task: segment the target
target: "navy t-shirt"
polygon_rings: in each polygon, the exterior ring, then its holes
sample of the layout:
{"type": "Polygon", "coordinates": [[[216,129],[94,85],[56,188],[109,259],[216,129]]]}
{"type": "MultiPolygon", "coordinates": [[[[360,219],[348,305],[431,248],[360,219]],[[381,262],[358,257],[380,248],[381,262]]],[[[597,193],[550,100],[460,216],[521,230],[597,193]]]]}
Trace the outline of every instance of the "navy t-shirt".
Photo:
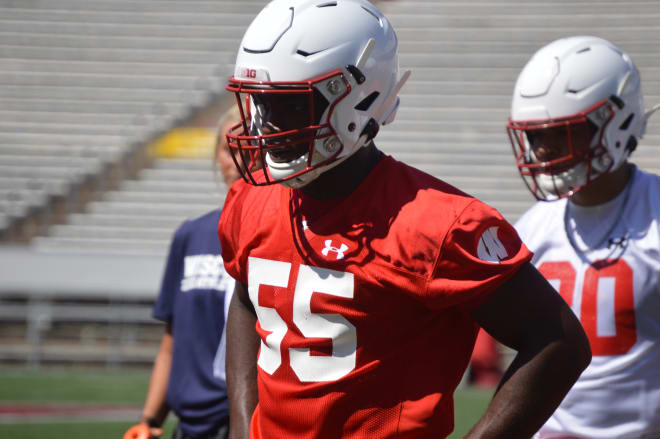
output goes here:
{"type": "Polygon", "coordinates": [[[225,347],[224,333],[226,313],[234,286],[234,280],[225,272],[217,232],[220,210],[215,210],[195,219],[187,221],[176,231],[171,245],[160,293],[153,310],[153,316],[162,321],[172,320],[173,349],[171,371],[167,391],[167,401],[170,407],[179,417],[181,430],[193,437],[211,432],[228,422],[228,404],[224,369],[225,347]]]}

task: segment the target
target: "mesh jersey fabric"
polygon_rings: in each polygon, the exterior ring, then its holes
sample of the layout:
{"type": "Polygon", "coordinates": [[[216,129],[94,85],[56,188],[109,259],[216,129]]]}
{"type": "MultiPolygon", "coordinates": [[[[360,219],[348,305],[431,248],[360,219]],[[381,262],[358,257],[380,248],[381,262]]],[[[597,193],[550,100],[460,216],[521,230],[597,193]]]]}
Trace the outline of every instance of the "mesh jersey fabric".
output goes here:
{"type": "Polygon", "coordinates": [[[580,320],[590,341],[593,356],[592,361],[552,416],[536,436],[545,439],[569,436],[592,438],[627,438],[660,437],[660,177],[637,169],[630,183],[629,194],[624,206],[625,191],[606,205],[568,210],[579,214],[567,219],[576,224],[575,233],[591,232],[586,236],[574,236],[580,251],[576,251],[568,240],[564,224],[565,200],[549,203],[536,203],[515,225],[524,241],[535,253],[533,263],[560,293],[580,320]],[[599,247],[587,251],[587,244],[602,241],[599,247]],[[622,208],[623,213],[614,228],[610,227],[622,208]],[[601,236],[609,230],[609,236],[601,236]]]}
{"type": "Polygon", "coordinates": [[[511,226],[495,210],[439,180],[389,157],[384,157],[353,193],[344,199],[327,202],[308,198],[300,191],[278,186],[254,187],[238,181],[228,195],[219,226],[226,270],[247,286],[258,317],[257,331],[262,341],[258,362],[259,402],[252,419],[250,438],[443,438],[453,430],[453,395],[469,360],[478,328],[468,311],[482,303],[532,257],[511,226]]]}

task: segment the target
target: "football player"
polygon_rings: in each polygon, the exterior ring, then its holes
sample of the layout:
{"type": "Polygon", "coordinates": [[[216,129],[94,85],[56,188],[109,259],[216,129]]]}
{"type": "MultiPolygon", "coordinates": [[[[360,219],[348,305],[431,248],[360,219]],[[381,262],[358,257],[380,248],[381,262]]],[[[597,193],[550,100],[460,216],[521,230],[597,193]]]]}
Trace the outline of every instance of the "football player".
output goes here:
{"type": "Polygon", "coordinates": [[[555,41],[540,49],[524,67],[515,84],[508,130],[519,171],[529,189],[539,201],[517,222],[516,227],[526,245],[535,252],[532,262],[555,287],[580,320],[590,341],[593,359],[557,410],[539,432],[537,438],[627,438],[660,437],[660,178],[637,168],[627,160],[644,133],[648,117],[654,110],[644,112],[639,72],[628,55],[609,41],[590,36],[576,36],[555,41]]]}
{"type": "Polygon", "coordinates": [[[381,153],[372,142],[380,127],[394,121],[399,102],[398,93],[409,73],[399,76],[396,34],[386,17],[366,0],[275,0],[256,16],[244,35],[227,89],[236,94],[243,120],[226,135],[242,177],[230,190],[218,227],[226,269],[238,281],[228,320],[227,372],[232,439],[289,438],[443,438],[453,430],[453,394],[467,366],[479,325],[518,353],[488,409],[468,437],[529,438],[549,416],[591,358],[585,334],[567,305],[529,262],[531,254],[497,211],[439,180],[381,153]]]}

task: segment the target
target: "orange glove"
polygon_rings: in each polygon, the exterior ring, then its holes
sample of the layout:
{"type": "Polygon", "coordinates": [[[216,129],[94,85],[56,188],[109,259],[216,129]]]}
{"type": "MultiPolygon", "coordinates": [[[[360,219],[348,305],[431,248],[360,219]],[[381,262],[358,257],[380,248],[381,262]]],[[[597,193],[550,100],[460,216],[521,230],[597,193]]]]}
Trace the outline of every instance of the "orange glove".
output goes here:
{"type": "Polygon", "coordinates": [[[159,437],[163,432],[163,430],[159,428],[151,428],[144,424],[137,424],[128,429],[124,435],[122,439],[154,439],[159,437]]]}

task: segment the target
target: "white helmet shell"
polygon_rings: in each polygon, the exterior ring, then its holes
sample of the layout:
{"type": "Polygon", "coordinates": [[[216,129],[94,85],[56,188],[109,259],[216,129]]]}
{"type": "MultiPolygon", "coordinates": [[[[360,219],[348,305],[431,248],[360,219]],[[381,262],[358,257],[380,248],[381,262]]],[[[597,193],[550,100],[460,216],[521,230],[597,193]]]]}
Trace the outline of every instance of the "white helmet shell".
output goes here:
{"type": "MultiPolygon", "coordinates": [[[[320,130],[312,152],[288,163],[275,163],[266,151],[265,162],[273,180],[294,187],[302,186],[354,153],[374,137],[378,127],[393,120],[399,103],[398,92],[405,79],[399,81],[398,73],[397,38],[388,20],[379,10],[366,0],[274,0],[258,14],[245,33],[237,54],[233,82],[259,83],[264,87],[286,87],[287,83],[315,80],[335,71],[343,74],[342,81],[335,76],[314,82],[313,87],[330,103],[321,118],[329,124],[329,128],[320,130]],[[375,124],[375,132],[365,133],[365,129],[372,129],[375,124]]],[[[252,114],[253,133],[259,131],[259,122],[252,114]]]]}
{"type": "MultiPolygon", "coordinates": [[[[516,82],[513,94],[509,130],[526,126],[548,124],[586,117],[599,130],[592,140],[591,149],[604,152],[596,158],[592,155],[586,157],[586,161],[569,170],[564,169],[557,173],[545,172],[537,175],[536,181],[540,186],[541,191],[551,194],[549,199],[570,195],[605,172],[610,172],[621,166],[635,147],[638,139],[644,134],[646,124],[639,72],[628,55],[610,42],[594,36],[575,36],[554,41],[537,51],[522,70],[516,82]]],[[[527,143],[524,154],[533,162],[535,158],[527,143]]],[[[517,157],[521,175],[526,164],[517,157]]],[[[532,191],[537,198],[548,199],[540,196],[532,191]]]]}

